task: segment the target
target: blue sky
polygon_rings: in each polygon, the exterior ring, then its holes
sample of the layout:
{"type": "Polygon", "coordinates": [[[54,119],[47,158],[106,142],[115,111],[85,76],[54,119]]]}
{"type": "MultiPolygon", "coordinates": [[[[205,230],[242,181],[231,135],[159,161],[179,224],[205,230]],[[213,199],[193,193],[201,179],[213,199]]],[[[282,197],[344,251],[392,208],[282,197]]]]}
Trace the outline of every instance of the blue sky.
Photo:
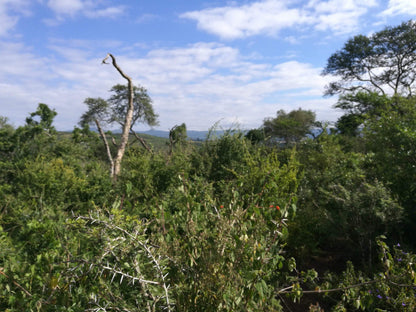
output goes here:
{"type": "MultiPolygon", "coordinates": [[[[314,110],[319,121],[335,121],[341,113],[332,108],[337,98],[322,98],[324,86],[334,78],[319,75],[329,56],[341,48],[348,39],[357,34],[368,35],[387,26],[395,26],[414,17],[416,13],[416,0],[275,0],[229,1],[211,0],[0,0],[0,115],[8,117],[13,126],[21,126],[30,112],[35,111],[38,103],[45,103],[58,112],[54,125],[59,130],[72,130],[87,107],[82,102],[88,97],[110,97],[109,89],[116,84],[125,82],[111,65],[102,65],[101,60],[110,52],[115,56],[121,68],[132,77],[134,83],[144,86],[152,98],[155,111],[159,114],[159,130],[167,130],[184,122],[190,130],[206,130],[219,121],[220,127],[258,128],[265,117],[273,117],[279,109],[290,110],[300,108],[314,110]]],[[[137,125],[136,130],[147,130],[149,126],[137,125]]]]}

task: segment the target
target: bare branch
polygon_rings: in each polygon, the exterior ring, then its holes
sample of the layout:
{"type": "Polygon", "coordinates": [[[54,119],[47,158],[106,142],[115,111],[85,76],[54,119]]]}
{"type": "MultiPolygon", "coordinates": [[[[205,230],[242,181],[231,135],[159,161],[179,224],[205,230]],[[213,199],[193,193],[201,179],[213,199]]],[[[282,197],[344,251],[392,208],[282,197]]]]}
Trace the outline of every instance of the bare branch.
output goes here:
{"type": "Polygon", "coordinates": [[[144,139],[145,138],[140,137],[132,128],[131,131],[131,132],[135,137],[142,145],[147,151],[151,153],[153,152],[151,148],[149,147],[144,139]]]}

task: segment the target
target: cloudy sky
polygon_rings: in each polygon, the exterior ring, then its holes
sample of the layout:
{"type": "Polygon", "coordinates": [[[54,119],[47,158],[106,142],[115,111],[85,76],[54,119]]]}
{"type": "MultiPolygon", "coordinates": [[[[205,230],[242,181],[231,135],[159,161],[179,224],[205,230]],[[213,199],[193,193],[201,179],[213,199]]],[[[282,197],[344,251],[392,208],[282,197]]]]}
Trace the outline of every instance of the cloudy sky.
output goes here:
{"type": "MultiPolygon", "coordinates": [[[[134,83],[144,86],[152,98],[155,111],[159,114],[160,125],[155,129],[167,130],[184,121],[191,130],[206,130],[219,121],[222,128],[237,126],[244,129],[259,127],[265,117],[273,117],[280,108],[288,111],[299,108],[314,110],[319,121],[335,121],[340,113],[332,108],[337,98],[322,98],[323,88],[332,78],[319,75],[329,56],[342,47],[346,40],[357,34],[368,35],[387,26],[395,26],[414,17],[416,13],[416,0],[243,0],[239,1],[207,0],[0,0],[0,115],[8,117],[13,126],[21,126],[30,112],[35,111],[38,103],[46,103],[58,113],[54,123],[58,130],[73,130],[86,108],[84,101],[86,97],[100,97],[107,98],[111,95],[108,91],[114,84],[125,82],[111,65],[102,65],[101,60],[110,52],[115,56],[120,67],[133,78],[134,83]]],[[[138,125],[135,130],[148,130],[148,126],[138,125]]]]}

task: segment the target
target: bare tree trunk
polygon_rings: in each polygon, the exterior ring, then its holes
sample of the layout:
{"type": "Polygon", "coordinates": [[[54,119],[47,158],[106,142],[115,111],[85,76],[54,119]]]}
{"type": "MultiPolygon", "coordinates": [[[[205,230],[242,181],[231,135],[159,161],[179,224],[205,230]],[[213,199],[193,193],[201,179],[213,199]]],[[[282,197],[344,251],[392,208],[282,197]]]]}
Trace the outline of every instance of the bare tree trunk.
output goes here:
{"type": "Polygon", "coordinates": [[[104,132],[102,129],[100,124],[98,120],[97,119],[93,120],[95,121],[97,128],[104,143],[106,149],[107,155],[111,165],[111,169],[110,174],[112,178],[114,175],[114,162],[108,142],[104,132]]]}
{"type": "Polygon", "coordinates": [[[120,75],[128,81],[128,107],[123,126],[120,145],[118,147],[116,156],[114,160],[114,169],[111,176],[115,182],[120,174],[121,168],[121,162],[125,152],[129,137],[129,134],[132,122],[134,107],[134,93],[133,88],[132,79],[122,71],[116,62],[115,58],[112,54],[108,53],[106,57],[101,61],[106,64],[106,60],[110,57],[112,60],[112,65],[116,68],[120,75]]]}

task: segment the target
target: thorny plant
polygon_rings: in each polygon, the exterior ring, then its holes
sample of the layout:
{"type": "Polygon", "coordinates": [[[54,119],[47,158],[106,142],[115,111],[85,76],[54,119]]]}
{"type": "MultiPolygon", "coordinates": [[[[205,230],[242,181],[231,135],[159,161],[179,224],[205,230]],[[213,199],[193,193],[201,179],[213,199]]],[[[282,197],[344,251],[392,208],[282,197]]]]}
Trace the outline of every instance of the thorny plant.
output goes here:
{"type": "MultiPolygon", "coordinates": [[[[161,309],[168,311],[172,311],[173,304],[169,295],[169,286],[166,279],[168,274],[166,273],[167,269],[164,264],[164,260],[158,253],[158,246],[151,244],[145,234],[146,229],[142,222],[134,219],[124,220],[118,209],[113,208],[108,216],[98,210],[94,214],[92,212],[87,216],[74,216],[75,223],[82,222],[91,234],[99,234],[104,244],[101,253],[92,260],[88,259],[82,259],[79,266],[72,269],[79,269],[89,266],[87,271],[96,271],[96,277],[103,278],[109,278],[111,275],[111,282],[113,285],[118,277],[120,286],[127,281],[128,285],[131,287],[137,286],[145,301],[147,311],[155,311],[161,309]]],[[[103,298],[108,296],[102,296],[101,303],[98,294],[91,293],[89,303],[96,308],[93,308],[88,311],[105,311],[114,310],[114,307],[103,298]]],[[[141,303],[136,301],[136,306],[139,307],[141,303]]]]}

